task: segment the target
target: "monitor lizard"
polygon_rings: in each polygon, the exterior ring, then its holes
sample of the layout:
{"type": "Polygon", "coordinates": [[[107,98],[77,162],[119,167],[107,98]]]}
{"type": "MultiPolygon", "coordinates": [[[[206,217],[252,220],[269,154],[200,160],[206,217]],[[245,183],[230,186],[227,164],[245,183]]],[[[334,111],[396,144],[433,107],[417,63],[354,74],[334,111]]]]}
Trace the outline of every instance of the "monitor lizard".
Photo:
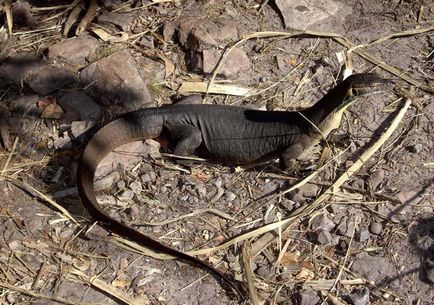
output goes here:
{"type": "Polygon", "coordinates": [[[104,125],[90,138],[79,159],[77,174],[77,185],[82,202],[92,217],[110,231],[134,241],[143,246],[178,258],[208,270],[215,276],[224,280],[240,293],[239,287],[221,272],[206,262],[174,249],[112,218],[98,205],[93,185],[95,170],[102,159],[115,148],[129,142],[145,139],[155,139],[167,135],[175,144],[173,152],[178,155],[190,155],[196,153],[228,163],[243,164],[279,157],[281,167],[285,169],[292,166],[293,162],[303,151],[316,144],[333,130],[339,127],[343,112],[360,97],[389,89],[393,82],[371,74],[353,74],[332,89],[319,101],[311,107],[301,111],[263,111],[234,106],[185,104],[173,105],[161,108],[148,108],[126,113],[104,125]]]}

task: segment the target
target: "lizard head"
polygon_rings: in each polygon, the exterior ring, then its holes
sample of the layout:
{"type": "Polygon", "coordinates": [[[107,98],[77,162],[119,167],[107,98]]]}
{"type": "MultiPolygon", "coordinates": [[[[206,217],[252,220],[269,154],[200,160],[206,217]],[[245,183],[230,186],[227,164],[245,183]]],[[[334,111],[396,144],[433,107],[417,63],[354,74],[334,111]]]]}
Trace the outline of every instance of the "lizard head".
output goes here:
{"type": "Polygon", "coordinates": [[[343,83],[346,84],[347,91],[341,108],[346,108],[352,104],[356,100],[361,97],[363,97],[378,93],[384,92],[390,90],[395,86],[395,82],[390,79],[385,79],[375,74],[371,73],[362,73],[360,74],[354,74],[345,79],[343,83]]]}
{"type": "Polygon", "coordinates": [[[363,73],[361,74],[355,74],[348,77],[344,82],[348,82],[348,88],[347,97],[352,98],[361,97],[383,92],[389,90],[390,90],[394,87],[395,83],[392,79],[385,79],[375,74],[371,73],[363,73]]]}

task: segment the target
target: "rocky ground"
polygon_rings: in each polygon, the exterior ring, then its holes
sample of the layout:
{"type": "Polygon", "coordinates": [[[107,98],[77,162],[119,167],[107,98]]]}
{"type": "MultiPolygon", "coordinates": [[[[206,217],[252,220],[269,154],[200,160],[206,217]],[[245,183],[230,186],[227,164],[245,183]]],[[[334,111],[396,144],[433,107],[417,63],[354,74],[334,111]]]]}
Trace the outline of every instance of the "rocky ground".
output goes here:
{"type": "Polygon", "coordinates": [[[149,1],[3,1],[0,58],[0,266],[0,304],[262,304],[434,304],[434,221],[433,204],[434,108],[433,97],[434,7],[431,1],[338,1],[330,0],[308,1],[149,1]],[[324,144],[303,156],[293,174],[281,172],[275,163],[244,169],[196,160],[187,165],[168,155],[152,140],[135,142],[116,149],[98,168],[96,185],[99,202],[114,217],[184,252],[193,249],[211,249],[200,257],[239,281],[252,284],[246,301],[240,301],[204,271],[178,261],[155,259],[155,254],[142,252],[94,224],[84,209],[77,194],[75,176],[79,151],[96,126],[119,114],[139,108],[169,104],[184,96],[193,96],[189,102],[235,105],[272,110],[295,110],[308,107],[324,95],[345,73],[371,71],[400,83],[397,89],[364,99],[349,109],[341,126],[324,144]],[[406,98],[413,102],[389,140],[350,178],[318,205],[318,198],[372,146],[402,108],[406,98]],[[245,233],[293,216],[290,228],[245,237],[245,233]],[[282,192],[316,171],[315,178],[290,193],[282,192]],[[316,208],[296,215],[299,210],[311,206],[316,208]],[[225,244],[238,236],[241,241],[225,244]]]}

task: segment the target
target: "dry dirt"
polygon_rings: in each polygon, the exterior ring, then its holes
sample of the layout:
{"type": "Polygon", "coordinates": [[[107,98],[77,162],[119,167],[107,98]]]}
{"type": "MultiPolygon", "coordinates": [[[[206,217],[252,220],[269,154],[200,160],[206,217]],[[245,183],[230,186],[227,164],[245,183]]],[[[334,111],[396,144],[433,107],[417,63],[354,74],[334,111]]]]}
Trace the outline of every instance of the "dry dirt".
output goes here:
{"type": "MultiPolygon", "coordinates": [[[[279,170],[276,163],[239,171],[230,166],[198,161],[186,163],[160,154],[154,142],[129,144],[107,159],[97,179],[108,176],[100,188],[99,200],[112,216],[182,251],[215,246],[244,233],[287,217],[298,208],[310,204],[373,144],[388,126],[407,98],[412,100],[411,106],[395,132],[375,155],[329,199],[311,213],[299,217],[295,223],[251,259],[255,292],[267,304],[404,304],[421,305],[434,303],[434,128],[434,55],[434,4],[430,1],[316,1],[328,8],[337,5],[338,11],[319,22],[308,22],[310,35],[255,37],[238,45],[239,53],[216,80],[231,79],[230,84],[252,88],[267,89],[251,97],[203,93],[203,103],[229,104],[273,110],[297,109],[311,105],[333,87],[344,66],[338,57],[345,53],[356,73],[370,71],[399,82],[396,89],[366,98],[349,109],[340,128],[327,140],[332,153],[340,156],[327,164],[313,180],[299,190],[283,196],[275,196],[319,168],[323,144],[300,161],[295,171],[289,175],[279,170]],[[351,51],[337,38],[324,37],[325,31],[341,35],[355,46],[351,51]],[[370,43],[384,37],[388,38],[377,43],[370,43]],[[387,36],[405,31],[405,35],[387,36]]],[[[0,141],[8,147],[0,152],[0,304],[249,304],[250,300],[240,301],[205,271],[175,260],[158,260],[123,246],[91,220],[84,210],[74,187],[78,155],[86,138],[87,121],[99,123],[128,110],[171,103],[180,97],[180,85],[188,81],[209,81],[213,75],[201,73],[221,52],[246,35],[261,32],[287,32],[278,1],[112,1],[100,2],[97,15],[87,27],[84,40],[73,40],[77,24],[84,16],[86,9],[82,10],[67,37],[62,35],[67,18],[81,1],[13,1],[13,33],[8,40],[6,13],[1,16],[4,27],[0,57],[0,141]],[[210,61],[196,62],[196,54],[209,48],[210,61]]],[[[245,282],[242,248],[257,246],[259,235],[201,257],[236,279],[245,282]]],[[[297,13],[309,11],[309,5],[299,4],[297,13]]],[[[300,27],[307,22],[300,17],[300,27]]]]}

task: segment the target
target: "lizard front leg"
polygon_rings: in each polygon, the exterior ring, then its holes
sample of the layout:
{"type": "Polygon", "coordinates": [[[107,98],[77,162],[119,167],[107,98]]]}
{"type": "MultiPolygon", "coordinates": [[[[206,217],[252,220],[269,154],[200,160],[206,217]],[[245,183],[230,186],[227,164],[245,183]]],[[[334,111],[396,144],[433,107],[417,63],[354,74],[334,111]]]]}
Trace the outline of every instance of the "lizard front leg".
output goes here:
{"type": "Polygon", "coordinates": [[[174,125],[165,126],[171,138],[176,141],[175,148],[174,146],[173,152],[174,154],[183,156],[192,155],[202,142],[202,134],[200,130],[196,127],[192,125],[184,124],[172,124],[174,125]]]}

